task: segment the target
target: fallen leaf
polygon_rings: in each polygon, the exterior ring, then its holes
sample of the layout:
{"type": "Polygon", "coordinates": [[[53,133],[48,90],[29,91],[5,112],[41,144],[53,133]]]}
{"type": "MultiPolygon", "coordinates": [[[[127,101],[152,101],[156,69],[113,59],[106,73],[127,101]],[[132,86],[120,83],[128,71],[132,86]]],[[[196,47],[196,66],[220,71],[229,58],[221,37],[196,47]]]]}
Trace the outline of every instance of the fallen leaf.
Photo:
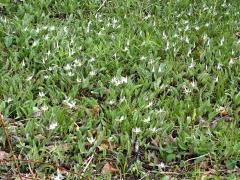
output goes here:
{"type": "Polygon", "coordinates": [[[209,169],[210,165],[209,167],[209,159],[207,159],[203,160],[200,164],[200,167],[205,170],[209,169]]]}
{"type": "Polygon", "coordinates": [[[114,168],[111,163],[107,162],[103,167],[102,169],[102,173],[114,173],[118,172],[118,169],[114,168]]]}
{"type": "Polygon", "coordinates": [[[58,167],[57,169],[57,173],[60,174],[64,175],[62,174],[68,174],[68,171],[63,167],[58,167]]]}
{"type": "Polygon", "coordinates": [[[225,116],[229,114],[228,113],[226,109],[226,108],[221,106],[219,109],[219,112],[221,116],[225,116]]]}
{"type": "Polygon", "coordinates": [[[110,142],[109,144],[108,140],[103,140],[99,146],[98,147],[99,151],[101,151],[106,150],[110,148],[110,142]]]}
{"type": "Polygon", "coordinates": [[[0,164],[1,166],[6,165],[7,165],[8,160],[7,162],[7,160],[9,156],[9,154],[7,152],[3,151],[0,150],[0,164]]]}
{"type": "Polygon", "coordinates": [[[237,32],[235,33],[236,37],[240,39],[240,32],[237,32]]]}

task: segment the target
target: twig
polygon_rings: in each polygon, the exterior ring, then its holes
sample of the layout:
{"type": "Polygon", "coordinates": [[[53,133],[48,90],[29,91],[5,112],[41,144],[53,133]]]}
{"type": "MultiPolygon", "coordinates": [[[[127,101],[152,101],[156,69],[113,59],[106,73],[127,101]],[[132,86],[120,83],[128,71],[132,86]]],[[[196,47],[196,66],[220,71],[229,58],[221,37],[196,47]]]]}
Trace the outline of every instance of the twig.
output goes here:
{"type": "Polygon", "coordinates": [[[187,162],[201,158],[206,156],[210,154],[208,153],[197,157],[191,158],[186,160],[185,162],[187,162]]]}
{"type": "Polygon", "coordinates": [[[22,180],[22,177],[20,171],[19,165],[17,161],[17,159],[13,151],[13,149],[8,135],[5,124],[3,117],[3,116],[0,111],[0,119],[4,133],[6,137],[7,142],[11,153],[12,153],[13,157],[13,162],[14,160],[15,167],[17,171],[17,173],[19,177],[20,180],[22,180]]]}
{"type": "Polygon", "coordinates": [[[97,12],[104,6],[107,1],[108,0],[104,0],[103,2],[97,10],[97,12]]]}
{"type": "MultiPolygon", "coordinates": [[[[29,170],[31,173],[34,179],[39,180],[38,175],[37,177],[37,173],[35,176],[35,173],[33,171],[30,163],[28,163],[29,170]]],[[[26,155],[27,161],[28,159],[26,155]]]]}
{"type": "Polygon", "coordinates": [[[213,121],[211,122],[210,127],[213,128],[216,126],[219,121],[223,120],[227,122],[230,122],[232,120],[230,116],[228,115],[220,117],[215,117],[213,121]]]}
{"type": "Polygon", "coordinates": [[[94,156],[94,154],[91,154],[93,155],[89,158],[88,162],[83,170],[81,174],[82,177],[83,175],[86,171],[92,161],[92,160],[94,156]]]}

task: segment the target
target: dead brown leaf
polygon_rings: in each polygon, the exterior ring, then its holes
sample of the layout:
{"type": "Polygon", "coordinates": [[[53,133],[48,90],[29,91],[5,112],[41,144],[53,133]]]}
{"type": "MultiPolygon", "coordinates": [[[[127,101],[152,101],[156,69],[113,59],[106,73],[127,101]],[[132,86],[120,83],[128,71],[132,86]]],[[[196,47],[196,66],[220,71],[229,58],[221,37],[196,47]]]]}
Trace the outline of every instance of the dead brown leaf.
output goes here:
{"type": "Polygon", "coordinates": [[[221,106],[219,109],[219,112],[221,116],[225,116],[228,115],[227,109],[226,108],[221,106]]]}
{"type": "Polygon", "coordinates": [[[113,167],[111,163],[107,162],[103,167],[102,169],[102,173],[117,173],[119,170],[113,167]]]}
{"type": "Polygon", "coordinates": [[[108,150],[110,147],[110,142],[109,144],[108,140],[103,140],[99,146],[98,147],[99,151],[108,150]]]}
{"type": "Polygon", "coordinates": [[[7,152],[3,151],[0,150],[0,161],[3,161],[8,159],[9,154],[7,152]]]}
{"type": "Polygon", "coordinates": [[[7,165],[8,160],[7,162],[7,160],[9,156],[9,154],[4,151],[1,151],[0,149],[0,165],[7,165]]]}

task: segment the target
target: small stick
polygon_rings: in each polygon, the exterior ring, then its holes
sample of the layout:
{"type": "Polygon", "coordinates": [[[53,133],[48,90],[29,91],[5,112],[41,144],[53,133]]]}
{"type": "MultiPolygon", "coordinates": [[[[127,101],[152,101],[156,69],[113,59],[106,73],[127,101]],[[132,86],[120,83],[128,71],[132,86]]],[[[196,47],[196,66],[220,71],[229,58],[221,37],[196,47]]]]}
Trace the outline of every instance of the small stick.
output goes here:
{"type": "Polygon", "coordinates": [[[8,135],[5,124],[3,117],[3,116],[0,111],[0,119],[4,133],[6,137],[7,142],[11,153],[12,153],[13,157],[13,162],[14,160],[15,167],[17,171],[17,173],[19,177],[20,180],[22,180],[22,177],[20,171],[19,165],[17,161],[17,159],[13,151],[13,149],[8,135]]]}
{"type": "Polygon", "coordinates": [[[94,156],[94,155],[93,153],[91,157],[90,157],[88,162],[83,170],[81,175],[83,175],[86,171],[92,161],[92,160],[94,156]]]}
{"type": "Polygon", "coordinates": [[[209,153],[196,157],[192,158],[186,160],[185,162],[187,162],[201,158],[209,155],[209,153]]]}
{"type": "Polygon", "coordinates": [[[107,1],[108,0],[104,0],[103,2],[97,10],[97,12],[104,6],[107,1]]]}
{"type": "MultiPolygon", "coordinates": [[[[35,173],[33,171],[30,163],[28,163],[29,170],[31,173],[34,179],[39,180],[39,179],[36,173],[36,176],[35,173]]],[[[26,155],[27,160],[29,160],[27,157],[26,155]]]]}

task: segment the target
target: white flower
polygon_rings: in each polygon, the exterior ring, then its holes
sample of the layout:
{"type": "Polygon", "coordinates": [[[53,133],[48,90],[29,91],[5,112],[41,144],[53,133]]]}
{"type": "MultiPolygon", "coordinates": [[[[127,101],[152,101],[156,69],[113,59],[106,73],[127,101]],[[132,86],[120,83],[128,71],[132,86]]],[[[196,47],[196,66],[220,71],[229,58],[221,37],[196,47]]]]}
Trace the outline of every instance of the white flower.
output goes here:
{"type": "Polygon", "coordinates": [[[149,104],[145,107],[147,108],[151,107],[153,104],[152,100],[150,103],[149,101],[149,104]]]}
{"type": "Polygon", "coordinates": [[[148,117],[144,119],[143,122],[145,123],[149,123],[150,121],[150,117],[148,117]]]}
{"type": "Polygon", "coordinates": [[[56,128],[58,124],[55,122],[54,122],[50,124],[49,129],[50,130],[52,130],[56,128]]]}
{"type": "Polygon", "coordinates": [[[220,46],[222,46],[225,40],[224,37],[223,37],[220,42],[220,46]]]}
{"type": "Polygon", "coordinates": [[[188,67],[190,68],[190,69],[195,67],[195,62],[194,64],[193,59],[191,63],[188,67]]]}
{"type": "Polygon", "coordinates": [[[95,58],[93,57],[88,61],[90,62],[94,62],[95,60],[95,58]]]}
{"type": "Polygon", "coordinates": [[[166,34],[164,30],[162,34],[163,34],[163,39],[167,40],[165,39],[167,39],[167,35],[166,34]]]}
{"type": "Polygon", "coordinates": [[[95,76],[96,75],[96,71],[94,70],[93,70],[88,74],[91,76],[95,76]]]}
{"type": "Polygon", "coordinates": [[[31,81],[33,77],[33,75],[26,78],[27,81],[31,81]]]}
{"type": "Polygon", "coordinates": [[[129,50],[128,47],[126,47],[122,50],[125,52],[127,52],[129,50]]]}
{"type": "Polygon", "coordinates": [[[92,137],[89,138],[87,137],[88,142],[91,144],[93,144],[96,140],[92,137]]]}
{"type": "Polygon", "coordinates": [[[160,110],[156,110],[154,111],[158,114],[160,114],[164,112],[164,109],[162,108],[158,109],[160,110]]]}
{"type": "Polygon", "coordinates": [[[163,84],[160,86],[160,89],[163,89],[167,87],[167,85],[163,84]]]}
{"type": "Polygon", "coordinates": [[[115,103],[115,101],[113,100],[111,100],[107,103],[110,105],[116,104],[115,103]]]}
{"type": "Polygon", "coordinates": [[[37,40],[38,41],[34,41],[32,45],[32,47],[34,47],[38,45],[39,41],[37,40]]]}
{"type": "Polygon", "coordinates": [[[155,133],[157,131],[156,127],[151,128],[149,130],[153,133],[155,133]]]}
{"type": "Polygon", "coordinates": [[[112,27],[115,28],[118,21],[117,22],[117,18],[116,20],[114,16],[112,23],[112,27]]]}
{"type": "Polygon", "coordinates": [[[50,39],[49,38],[48,34],[43,38],[46,40],[50,39]]]}
{"type": "Polygon", "coordinates": [[[69,64],[68,64],[64,66],[64,70],[68,71],[72,69],[71,65],[69,64]]]}
{"type": "Polygon", "coordinates": [[[153,60],[151,58],[148,63],[148,64],[152,65],[153,64],[153,60]]]}
{"type": "Polygon", "coordinates": [[[197,82],[193,80],[191,83],[191,85],[193,88],[197,87],[197,82]]]}
{"type": "Polygon", "coordinates": [[[51,71],[53,70],[53,67],[49,67],[48,70],[51,71]]]}
{"type": "Polygon", "coordinates": [[[92,22],[90,21],[89,20],[87,27],[86,33],[89,33],[90,31],[90,27],[92,22]]]}
{"type": "Polygon", "coordinates": [[[55,29],[55,27],[54,26],[50,26],[49,29],[50,31],[54,31],[55,29]]]}
{"type": "Polygon", "coordinates": [[[72,100],[69,99],[71,98],[68,98],[64,100],[63,103],[69,107],[71,109],[75,107],[76,105],[76,101],[72,100]]]}
{"type": "Polygon", "coordinates": [[[190,47],[189,50],[187,54],[188,58],[192,52],[192,49],[190,47]]]}
{"type": "Polygon", "coordinates": [[[159,67],[158,72],[160,73],[164,71],[164,65],[162,63],[159,67]]]}
{"type": "Polygon", "coordinates": [[[229,62],[229,65],[233,65],[234,63],[233,59],[231,58],[229,62]]]}
{"type": "Polygon", "coordinates": [[[10,103],[12,100],[12,98],[8,97],[6,101],[8,103],[10,103]]]}
{"type": "Polygon", "coordinates": [[[155,68],[154,65],[151,72],[154,73],[155,72],[155,68]]]}
{"type": "Polygon", "coordinates": [[[77,78],[77,82],[80,83],[83,81],[78,77],[77,78]]]}
{"type": "Polygon", "coordinates": [[[223,69],[222,68],[222,64],[218,63],[217,68],[219,70],[223,69]]]}
{"type": "Polygon", "coordinates": [[[47,54],[48,57],[51,53],[50,49],[46,54],[47,54]]]}
{"type": "Polygon", "coordinates": [[[185,42],[189,44],[189,38],[187,36],[185,39],[185,42]]]}
{"type": "Polygon", "coordinates": [[[42,112],[43,111],[47,111],[48,110],[48,106],[44,105],[41,107],[42,112]]]}
{"type": "Polygon", "coordinates": [[[116,119],[117,122],[121,122],[127,118],[125,116],[121,116],[121,117],[116,119]]]}
{"type": "Polygon", "coordinates": [[[206,34],[203,35],[203,40],[206,41],[208,39],[208,35],[206,34]]]}
{"type": "Polygon", "coordinates": [[[21,67],[25,67],[25,61],[22,61],[21,65],[23,66],[21,67]]]}
{"type": "Polygon", "coordinates": [[[36,30],[36,33],[39,33],[40,31],[40,29],[38,27],[36,30]]]}
{"type": "Polygon", "coordinates": [[[43,26],[42,29],[45,30],[49,27],[47,26],[43,26]]]}
{"type": "Polygon", "coordinates": [[[199,26],[196,26],[195,29],[196,30],[198,31],[200,29],[199,26]]]}
{"type": "Polygon", "coordinates": [[[118,78],[116,77],[112,77],[114,78],[110,81],[117,86],[119,86],[121,84],[127,83],[128,82],[128,78],[126,77],[122,77],[118,78]]]}
{"type": "Polygon", "coordinates": [[[173,36],[175,38],[177,38],[179,36],[176,32],[173,36]]]}
{"type": "Polygon", "coordinates": [[[38,95],[40,97],[44,97],[45,95],[45,93],[43,92],[39,92],[38,95]]]}
{"type": "Polygon", "coordinates": [[[165,165],[162,161],[159,165],[160,168],[165,168],[165,165]]]}
{"type": "Polygon", "coordinates": [[[57,176],[55,176],[54,175],[53,180],[61,180],[65,179],[65,178],[60,171],[61,170],[57,170],[57,176]]]}
{"type": "Polygon", "coordinates": [[[65,26],[63,29],[63,30],[66,34],[68,32],[68,28],[65,26]]]}
{"type": "Polygon", "coordinates": [[[113,56],[114,58],[115,60],[117,58],[117,54],[115,52],[113,56]]]}
{"type": "Polygon", "coordinates": [[[132,132],[133,132],[137,134],[141,132],[141,129],[138,127],[134,128],[133,127],[132,132]]]}
{"type": "Polygon", "coordinates": [[[121,103],[126,100],[125,96],[123,97],[118,101],[121,103]]]}
{"type": "Polygon", "coordinates": [[[66,74],[70,77],[74,76],[74,73],[70,71],[66,74]]]}
{"type": "Polygon", "coordinates": [[[189,94],[191,91],[189,88],[188,89],[186,85],[183,86],[184,92],[185,94],[189,94]]]}

